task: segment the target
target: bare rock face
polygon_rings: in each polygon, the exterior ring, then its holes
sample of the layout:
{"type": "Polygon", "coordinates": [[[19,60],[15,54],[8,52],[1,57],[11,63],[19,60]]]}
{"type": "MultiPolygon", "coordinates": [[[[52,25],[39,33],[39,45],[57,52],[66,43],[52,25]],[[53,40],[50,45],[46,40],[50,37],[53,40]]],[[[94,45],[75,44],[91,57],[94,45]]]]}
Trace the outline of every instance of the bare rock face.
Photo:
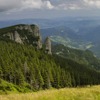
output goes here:
{"type": "Polygon", "coordinates": [[[23,44],[23,43],[18,32],[16,31],[15,30],[14,37],[14,41],[18,43],[23,44]]]}
{"type": "Polygon", "coordinates": [[[28,30],[31,34],[32,32],[32,35],[36,36],[40,36],[40,34],[38,26],[35,25],[34,28],[30,25],[23,25],[25,26],[21,25],[20,26],[16,26],[15,29],[18,30],[16,29],[23,30],[28,30]]]}
{"type": "Polygon", "coordinates": [[[47,37],[45,41],[45,47],[46,45],[45,50],[45,52],[48,54],[52,54],[51,49],[51,41],[49,37],[47,37]]]}
{"type": "Polygon", "coordinates": [[[37,42],[37,49],[41,49],[42,47],[42,37],[40,35],[39,38],[37,42]]]}
{"type": "Polygon", "coordinates": [[[7,35],[9,38],[9,39],[21,44],[23,44],[23,43],[18,32],[16,30],[14,33],[10,32],[7,33],[7,35]]]}
{"type": "Polygon", "coordinates": [[[16,29],[23,30],[27,30],[33,34],[35,36],[40,36],[39,28],[36,24],[34,27],[34,28],[30,25],[23,25],[25,26],[21,25],[20,26],[16,26],[15,29],[18,30],[16,29]]]}
{"type": "Polygon", "coordinates": [[[16,26],[16,29],[23,30],[23,26],[16,26]]]}
{"type": "Polygon", "coordinates": [[[32,27],[32,36],[38,39],[36,40],[38,41],[35,41],[36,46],[37,44],[37,49],[41,49],[42,47],[42,38],[40,34],[39,27],[35,25],[33,29],[32,27]]]}
{"type": "Polygon", "coordinates": [[[10,39],[10,40],[14,40],[14,34],[12,32],[8,32],[7,35],[10,39]]]}
{"type": "Polygon", "coordinates": [[[27,30],[32,33],[33,31],[30,25],[26,25],[22,28],[26,30],[27,30]]]}
{"type": "Polygon", "coordinates": [[[29,25],[22,26],[20,25],[21,26],[16,26],[16,31],[17,29],[22,30],[28,30],[29,32],[33,32],[31,26],[29,25]]]}
{"type": "Polygon", "coordinates": [[[13,30],[9,30],[11,31],[6,34],[7,35],[3,34],[6,35],[3,37],[7,36],[9,39],[21,44],[27,43],[36,47],[38,50],[42,48],[42,38],[40,34],[39,27],[36,25],[31,25],[25,24],[27,25],[23,24],[21,25],[19,25],[15,26],[13,30]]]}
{"type": "Polygon", "coordinates": [[[33,30],[33,35],[36,36],[40,36],[40,34],[38,26],[35,26],[33,30]]]}
{"type": "Polygon", "coordinates": [[[28,27],[29,32],[31,32],[32,34],[33,31],[30,25],[28,27]]]}

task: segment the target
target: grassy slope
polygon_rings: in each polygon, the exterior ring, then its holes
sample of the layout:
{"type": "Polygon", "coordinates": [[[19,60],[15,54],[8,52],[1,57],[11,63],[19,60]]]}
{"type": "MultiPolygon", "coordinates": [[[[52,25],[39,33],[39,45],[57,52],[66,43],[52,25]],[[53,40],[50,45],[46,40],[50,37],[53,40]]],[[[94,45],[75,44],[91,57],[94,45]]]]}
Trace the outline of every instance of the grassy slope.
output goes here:
{"type": "Polygon", "coordinates": [[[100,100],[100,86],[92,86],[94,87],[79,88],[68,88],[56,90],[49,90],[41,91],[33,93],[21,94],[16,94],[4,95],[0,95],[0,100],[100,100]]]}

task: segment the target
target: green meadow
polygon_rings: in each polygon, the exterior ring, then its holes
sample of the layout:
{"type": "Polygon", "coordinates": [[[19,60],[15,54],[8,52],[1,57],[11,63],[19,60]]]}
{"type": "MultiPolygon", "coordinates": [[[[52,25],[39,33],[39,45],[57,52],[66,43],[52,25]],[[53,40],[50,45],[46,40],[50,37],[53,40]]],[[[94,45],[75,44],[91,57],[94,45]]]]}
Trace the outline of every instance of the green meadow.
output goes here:
{"type": "Polygon", "coordinates": [[[36,92],[28,93],[20,94],[22,93],[17,94],[13,94],[13,93],[5,95],[0,95],[0,100],[100,100],[100,86],[90,86],[92,87],[87,87],[79,88],[81,87],[75,88],[70,88],[58,89],[44,90],[36,92]]]}

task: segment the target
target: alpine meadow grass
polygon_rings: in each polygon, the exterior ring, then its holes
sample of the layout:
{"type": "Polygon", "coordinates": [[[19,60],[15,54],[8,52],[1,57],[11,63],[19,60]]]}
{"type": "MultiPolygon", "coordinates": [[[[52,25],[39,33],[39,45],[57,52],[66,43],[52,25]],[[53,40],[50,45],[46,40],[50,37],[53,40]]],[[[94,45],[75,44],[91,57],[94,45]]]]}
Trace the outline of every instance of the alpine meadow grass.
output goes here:
{"type": "Polygon", "coordinates": [[[21,94],[12,94],[4,95],[0,95],[0,100],[100,100],[100,86],[90,86],[92,87],[87,87],[79,88],[81,87],[75,88],[67,88],[56,90],[58,89],[45,90],[36,92],[21,94]]]}

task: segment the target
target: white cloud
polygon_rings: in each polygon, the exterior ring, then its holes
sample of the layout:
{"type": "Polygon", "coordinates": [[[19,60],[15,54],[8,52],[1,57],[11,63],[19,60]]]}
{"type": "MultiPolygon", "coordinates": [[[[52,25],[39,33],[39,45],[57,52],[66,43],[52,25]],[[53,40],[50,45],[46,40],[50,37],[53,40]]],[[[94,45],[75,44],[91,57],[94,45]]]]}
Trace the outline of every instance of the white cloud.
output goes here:
{"type": "MultiPolygon", "coordinates": [[[[54,8],[65,10],[71,9],[72,10],[85,9],[85,10],[88,9],[92,9],[97,8],[95,9],[100,9],[100,0],[55,0],[55,2],[56,3],[54,3],[56,7],[54,8]]],[[[49,0],[53,2],[54,0],[49,0]]]]}
{"type": "Polygon", "coordinates": [[[5,11],[12,9],[13,9],[21,7],[22,3],[21,0],[0,0],[0,12],[5,11]]]}
{"type": "Polygon", "coordinates": [[[43,5],[49,9],[53,9],[55,7],[49,2],[51,1],[46,1],[43,3],[45,4],[43,5]]]}
{"type": "Polygon", "coordinates": [[[70,10],[68,9],[72,10],[85,9],[100,8],[100,0],[0,0],[0,12],[9,11],[9,10],[12,11],[16,12],[16,10],[20,11],[18,10],[29,9],[27,10],[32,9],[41,9],[39,10],[43,9],[52,10],[50,9],[59,10],[70,10]]]}
{"type": "Polygon", "coordinates": [[[78,6],[80,5],[74,4],[70,4],[64,3],[59,5],[55,8],[58,9],[67,10],[71,10],[82,9],[78,6]]]}
{"type": "Polygon", "coordinates": [[[15,10],[26,9],[31,9],[29,8],[36,9],[53,9],[54,7],[49,0],[44,0],[46,1],[40,0],[0,0],[0,12],[11,10],[17,9],[15,10]]]}
{"type": "Polygon", "coordinates": [[[81,9],[78,5],[74,4],[72,4],[69,8],[69,9],[74,10],[75,10],[78,9],[76,10],[81,9]]]}
{"type": "Polygon", "coordinates": [[[90,7],[94,7],[92,8],[96,7],[94,8],[100,8],[100,0],[84,0],[85,4],[90,7]]]}
{"type": "Polygon", "coordinates": [[[53,7],[53,5],[49,2],[51,1],[47,1],[37,0],[24,0],[23,3],[23,8],[27,8],[40,9],[46,8],[47,9],[52,9],[53,7]]]}

